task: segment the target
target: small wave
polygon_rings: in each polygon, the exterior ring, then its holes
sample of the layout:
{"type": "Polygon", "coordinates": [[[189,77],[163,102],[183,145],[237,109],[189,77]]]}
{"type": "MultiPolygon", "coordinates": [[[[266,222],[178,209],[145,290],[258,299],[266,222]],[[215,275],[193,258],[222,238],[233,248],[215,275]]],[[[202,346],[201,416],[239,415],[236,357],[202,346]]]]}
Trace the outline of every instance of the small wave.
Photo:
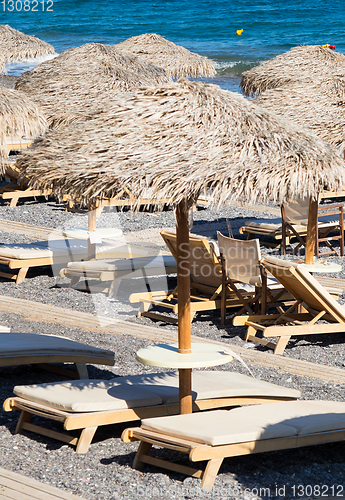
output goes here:
{"type": "Polygon", "coordinates": [[[20,76],[22,74],[26,71],[28,71],[34,68],[41,63],[45,61],[53,59],[60,54],[56,53],[55,54],[51,54],[35,58],[23,59],[19,61],[15,62],[11,62],[6,64],[6,71],[8,75],[20,76]]]}
{"type": "Polygon", "coordinates": [[[248,70],[255,66],[260,64],[261,60],[249,61],[237,60],[239,61],[221,61],[213,60],[214,65],[217,71],[217,74],[223,76],[234,76],[238,77],[242,75],[243,72],[248,70]]]}

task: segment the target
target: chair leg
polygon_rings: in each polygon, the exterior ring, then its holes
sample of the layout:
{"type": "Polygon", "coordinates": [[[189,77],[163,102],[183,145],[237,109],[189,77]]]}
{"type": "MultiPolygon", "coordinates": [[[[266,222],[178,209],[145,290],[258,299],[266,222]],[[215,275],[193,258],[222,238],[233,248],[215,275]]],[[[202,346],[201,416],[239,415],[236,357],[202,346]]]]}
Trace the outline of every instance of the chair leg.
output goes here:
{"type": "Polygon", "coordinates": [[[216,458],[209,460],[207,464],[204,472],[202,478],[201,484],[201,488],[205,491],[211,491],[212,488],[216,477],[221,466],[223,461],[223,457],[221,458],[216,458]]]}
{"type": "Polygon", "coordinates": [[[274,350],[274,354],[283,354],[283,353],[288,342],[290,340],[291,336],[281,336],[277,342],[274,350]]]}
{"type": "Polygon", "coordinates": [[[85,363],[75,363],[75,367],[79,377],[79,379],[89,379],[88,371],[87,367],[85,363]]]}
{"type": "Polygon", "coordinates": [[[29,268],[27,267],[25,268],[21,268],[18,273],[17,276],[16,280],[16,284],[19,284],[23,282],[26,276],[27,272],[29,268]]]}
{"type": "Polygon", "coordinates": [[[147,442],[141,441],[139,445],[138,449],[133,462],[133,468],[137,470],[142,471],[145,465],[145,464],[142,460],[141,462],[141,457],[145,455],[148,455],[152,447],[152,444],[147,442]]]}
{"type": "Polygon", "coordinates": [[[95,427],[84,428],[81,433],[76,449],[76,453],[81,454],[86,454],[88,450],[96,431],[98,427],[99,426],[95,426],[95,427]]]}
{"type": "Polygon", "coordinates": [[[15,430],[15,434],[16,434],[20,433],[24,423],[30,423],[32,419],[32,414],[24,410],[22,410],[15,430]]]}

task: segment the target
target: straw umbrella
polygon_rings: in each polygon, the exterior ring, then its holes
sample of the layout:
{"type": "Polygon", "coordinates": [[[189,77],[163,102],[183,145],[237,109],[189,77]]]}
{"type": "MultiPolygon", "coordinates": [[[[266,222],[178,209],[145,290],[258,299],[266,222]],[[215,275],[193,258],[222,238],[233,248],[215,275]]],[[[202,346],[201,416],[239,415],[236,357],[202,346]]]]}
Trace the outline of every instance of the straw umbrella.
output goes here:
{"type": "Polygon", "coordinates": [[[211,77],[215,75],[216,71],[211,60],[198,54],[191,52],[187,49],[163,38],[161,35],[151,33],[132,37],[119,44],[115,45],[116,48],[136,54],[142,58],[155,64],[160,67],[164,68],[167,73],[174,78],[187,77],[211,77]]]}
{"type": "MultiPolygon", "coordinates": [[[[172,81],[165,71],[133,54],[128,54],[111,46],[97,43],[91,43],[65,51],[54,59],[43,63],[32,70],[23,74],[16,83],[16,88],[22,90],[40,105],[44,111],[50,127],[56,128],[65,126],[79,120],[83,121],[92,119],[109,106],[109,99],[121,93],[133,91],[137,86],[168,83],[172,81]]],[[[92,203],[89,208],[89,231],[94,231],[96,227],[95,212],[96,205],[92,203]]]]}
{"type": "MultiPolygon", "coordinates": [[[[0,87],[0,158],[8,155],[7,154],[6,136],[21,136],[26,135],[35,137],[42,133],[46,130],[48,125],[43,113],[37,105],[33,102],[23,93],[15,90],[0,87]]],[[[1,166],[4,166],[3,161],[1,166]]]]}
{"type": "Polygon", "coordinates": [[[122,92],[130,91],[141,85],[162,84],[172,82],[164,70],[153,65],[132,54],[127,54],[111,46],[94,43],[85,45],[67,50],[52,60],[44,62],[30,71],[23,74],[16,82],[16,89],[22,90],[42,106],[46,113],[50,124],[65,124],[84,114],[85,108],[90,110],[91,115],[99,108],[108,107],[107,98],[122,92]]]}
{"type": "MultiPolygon", "coordinates": [[[[326,184],[336,189],[345,182],[345,171],[336,150],[317,137],[262,110],[240,96],[221,89],[214,85],[186,81],[163,87],[140,89],[125,100],[118,99],[111,109],[100,118],[61,131],[57,130],[38,140],[17,162],[24,175],[29,177],[32,186],[50,188],[61,194],[67,192],[79,196],[87,203],[101,196],[112,196],[128,183],[139,198],[147,187],[151,188],[153,197],[162,202],[167,199],[176,207],[178,266],[178,344],[180,353],[189,353],[191,348],[190,307],[190,279],[188,269],[189,230],[188,209],[203,189],[211,189],[211,203],[219,205],[230,197],[246,199],[251,203],[271,199],[281,202],[300,194],[316,198],[320,189],[326,184]]],[[[180,412],[185,413],[191,412],[191,369],[182,369],[180,373],[180,412]]]]}
{"type": "Polygon", "coordinates": [[[24,59],[29,59],[48,55],[55,54],[55,50],[53,46],[48,43],[37,38],[35,36],[27,35],[10,27],[9,25],[0,25],[0,72],[5,72],[5,63],[10,62],[15,62],[24,59]]]}
{"type": "Polygon", "coordinates": [[[316,135],[320,137],[334,146],[342,153],[345,151],[345,77],[342,75],[328,75],[321,79],[307,80],[303,82],[295,82],[286,86],[266,91],[255,98],[254,102],[268,110],[276,114],[292,121],[308,129],[316,135]]]}
{"type": "Polygon", "coordinates": [[[334,72],[345,73],[345,55],[336,52],[328,48],[317,45],[312,45],[308,46],[299,46],[291,48],[290,51],[284,53],[264,62],[248,71],[243,73],[240,85],[241,89],[245,95],[260,94],[266,90],[284,86],[293,83],[324,77],[334,72]]]}

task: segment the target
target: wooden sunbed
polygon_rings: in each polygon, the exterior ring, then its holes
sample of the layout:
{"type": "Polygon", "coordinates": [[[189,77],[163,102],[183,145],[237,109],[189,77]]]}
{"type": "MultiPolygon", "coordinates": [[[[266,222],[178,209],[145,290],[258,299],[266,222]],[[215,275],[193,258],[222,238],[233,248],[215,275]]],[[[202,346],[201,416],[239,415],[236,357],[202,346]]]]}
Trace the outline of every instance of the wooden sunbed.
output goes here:
{"type": "Polygon", "coordinates": [[[336,333],[345,333],[345,308],[337,302],[325,288],[302,265],[272,257],[267,257],[261,261],[267,271],[277,278],[296,300],[294,304],[287,310],[274,315],[248,315],[234,318],[233,322],[234,326],[248,326],[246,340],[259,343],[273,350],[275,354],[282,354],[291,336],[305,336],[317,334],[336,333]],[[266,338],[278,337],[278,341],[274,343],[266,338]],[[297,312],[300,306],[304,308],[305,312],[297,312]],[[316,323],[320,320],[327,321],[327,323],[316,323]],[[257,334],[261,332],[262,337],[257,334]]]}
{"type": "MultiPolygon", "coordinates": [[[[6,265],[11,270],[20,269],[16,273],[0,272],[0,276],[15,280],[17,284],[23,282],[30,267],[34,267],[58,265],[62,265],[75,260],[80,261],[83,259],[88,260],[89,257],[87,240],[69,239],[62,239],[54,239],[27,244],[18,244],[0,245],[0,264],[6,265]]],[[[104,240],[102,244],[97,245],[96,258],[127,258],[143,256],[147,255],[147,251],[137,246],[125,245],[114,240],[104,240]]]]}
{"type": "Polygon", "coordinates": [[[142,471],[145,463],[202,479],[201,486],[206,492],[211,490],[224,458],[314,445],[345,440],[345,402],[318,401],[275,402],[268,407],[260,406],[242,407],[230,410],[220,410],[142,420],[141,427],[128,429],[123,432],[122,437],[123,442],[140,441],[139,447],[132,467],[142,471]],[[187,454],[191,462],[206,461],[206,469],[198,469],[148,455],[153,445],[187,454]]]}
{"type": "MultiPolygon", "coordinates": [[[[0,195],[4,200],[6,199],[10,200],[10,207],[15,207],[20,199],[41,196],[48,196],[53,192],[50,190],[35,190],[27,186],[28,183],[23,180],[19,185],[18,180],[20,173],[19,169],[15,166],[16,156],[9,156],[3,160],[5,167],[5,177],[9,179],[9,182],[5,186],[0,188],[0,195]]],[[[30,146],[32,142],[32,138],[14,137],[6,137],[6,151],[8,156],[12,150],[21,150],[30,146]]]]}
{"type": "MultiPolygon", "coordinates": [[[[178,380],[178,373],[157,373],[116,378],[112,380],[74,381],[28,386],[18,386],[14,388],[15,397],[8,398],[4,404],[5,411],[21,410],[16,432],[26,429],[76,446],[77,453],[86,453],[98,426],[120,423],[150,417],[175,414],[179,413],[178,380]],[[82,430],[79,437],[72,436],[65,432],[59,432],[32,424],[30,419],[34,414],[52,420],[62,422],[65,430],[82,430]]],[[[193,377],[193,410],[197,411],[225,407],[231,407],[241,405],[271,403],[277,401],[296,399],[300,397],[299,391],[279,386],[233,372],[221,371],[195,371],[193,377]]]]}
{"type": "MultiPolygon", "coordinates": [[[[281,245],[281,250],[284,255],[286,252],[286,248],[290,243],[293,238],[297,241],[297,245],[294,249],[294,253],[304,246],[307,233],[307,228],[309,204],[309,200],[297,200],[297,202],[281,205],[281,218],[273,219],[265,219],[258,221],[249,221],[239,229],[240,234],[246,234],[248,239],[252,239],[256,237],[264,236],[276,241],[273,242],[265,241],[265,245],[272,246],[276,246],[281,245]]],[[[326,204],[318,206],[318,216],[316,240],[316,250],[317,256],[332,254],[340,255],[344,255],[344,231],[343,204],[326,204]],[[330,242],[334,240],[338,240],[340,244],[340,248],[338,251],[330,242]],[[327,247],[326,251],[320,251],[320,243],[324,243],[327,247]]]]}
{"type": "Polygon", "coordinates": [[[116,280],[126,278],[131,278],[155,276],[164,274],[173,274],[177,272],[177,267],[176,262],[173,256],[165,255],[142,257],[124,259],[99,259],[95,261],[86,261],[72,262],[68,263],[67,268],[60,269],[60,277],[71,278],[70,286],[75,288],[81,278],[88,280],[87,288],[91,290],[93,285],[90,280],[98,280],[102,282],[110,281],[111,283],[108,289],[108,295],[112,294],[116,280]]]}
{"type": "Polygon", "coordinates": [[[93,347],[88,345],[73,341],[67,338],[58,336],[26,333],[14,333],[0,332],[0,366],[8,366],[28,364],[48,365],[44,367],[71,377],[73,377],[73,372],[59,367],[52,368],[51,363],[74,363],[76,370],[76,376],[80,378],[88,378],[87,369],[85,363],[99,364],[113,366],[115,362],[114,359],[114,352],[107,350],[93,347]]]}

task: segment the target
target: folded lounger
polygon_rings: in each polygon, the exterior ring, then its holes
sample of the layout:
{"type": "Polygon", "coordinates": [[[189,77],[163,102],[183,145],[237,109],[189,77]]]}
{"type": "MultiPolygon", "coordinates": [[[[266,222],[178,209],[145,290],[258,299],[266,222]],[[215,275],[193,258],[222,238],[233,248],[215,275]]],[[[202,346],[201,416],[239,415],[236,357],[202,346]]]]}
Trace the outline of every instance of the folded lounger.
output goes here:
{"type": "MultiPolygon", "coordinates": [[[[0,264],[6,265],[11,269],[19,269],[18,274],[0,272],[0,276],[16,280],[16,284],[23,282],[27,272],[30,267],[65,264],[71,261],[77,260],[88,259],[88,243],[86,239],[60,239],[42,241],[26,244],[18,244],[0,245],[0,264]]],[[[148,250],[135,246],[127,245],[122,242],[118,242],[114,240],[106,240],[96,246],[96,258],[117,258],[126,259],[126,258],[147,256],[148,250]]]]}
{"type": "Polygon", "coordinates": [[[141,470],[146,463],[203,479],[201,485],[204,490],[211,490],[214,482],[224,458],[276,450],[286,449],[345,440],[345,402],[318,401],[295,401],[274,403],[270,405],[242,407],[230,410],[218,410],[192,414],[145,419],[139,428],[126,429],[121,436],[124,442],[140,440],[140,444],[133,464],[134,468],[141,470]],[[191,462],[207,461],[205,470],[196,469],[149,456],[152,445],[170,449],[188,454],[191,462]]]}
{"type": "MultiPolygon", "coordinates": [[[[175,414],[179,412],[178,382],[178,373],[156,373],[150,374],[121,377],[110,380],[73,381],[27,386],[15,386],[14,393],[17,397],[8,398],[4,403],[4,411],[22,410],[15,433],[25,429],[48,436],[76,446],[77,453],[86,453],[98,426],[136,420],[144,418],[175,414]],[[37,415],[62,422],[65,430],[82,430],[79,438],[72,437],[66,433],[58,432],[31,424],[31,415],[37,415]]],[[[300,391],[283,387],[233,372],[221,371],[194,371],[193,376],[193,390],[194,410],[206,410],[211,408],[236,406],[244,404],[258,404],[300,398],[300,391]]]]}
{"type": "MultiPolygon", "coordinates": [[[[123,259],[101,259],[94,261],[86,261],[72,262],[68,263],[67,268],[60,269],[60,276],[72,279],[71,280],[70,286],[75,286],[78,282],[80,278],[84,278],[88,280],[94,279],[102,281],[114,281],[118,279],[140,277],[145,277],[156,276],[164,274],[172,274],[177,272],[177,266],[176,261],[172,255],[159,255],[157,256],[152,256],[123,259]]],[[[114,282],[108,289],[109,296],[111,294],[114,282]]]]}
{"type": "MultiPolygon", "coordinates": [[[[26,333],[5,333],[0,333],[0,366],[8,366],[28,364],[73,363],[74,363],[77,371],[78,378],[88,378],[88,373],[85,363],[99,364],[112,366],[115,364],[113,351],[98,348],[77,342],[71,340],[67,338],[53,335],[46,335],[26,333]]],[[[73,376],[72,370],[55,367],[46,366],[46,368],[69,376],[73,376]]]]}

